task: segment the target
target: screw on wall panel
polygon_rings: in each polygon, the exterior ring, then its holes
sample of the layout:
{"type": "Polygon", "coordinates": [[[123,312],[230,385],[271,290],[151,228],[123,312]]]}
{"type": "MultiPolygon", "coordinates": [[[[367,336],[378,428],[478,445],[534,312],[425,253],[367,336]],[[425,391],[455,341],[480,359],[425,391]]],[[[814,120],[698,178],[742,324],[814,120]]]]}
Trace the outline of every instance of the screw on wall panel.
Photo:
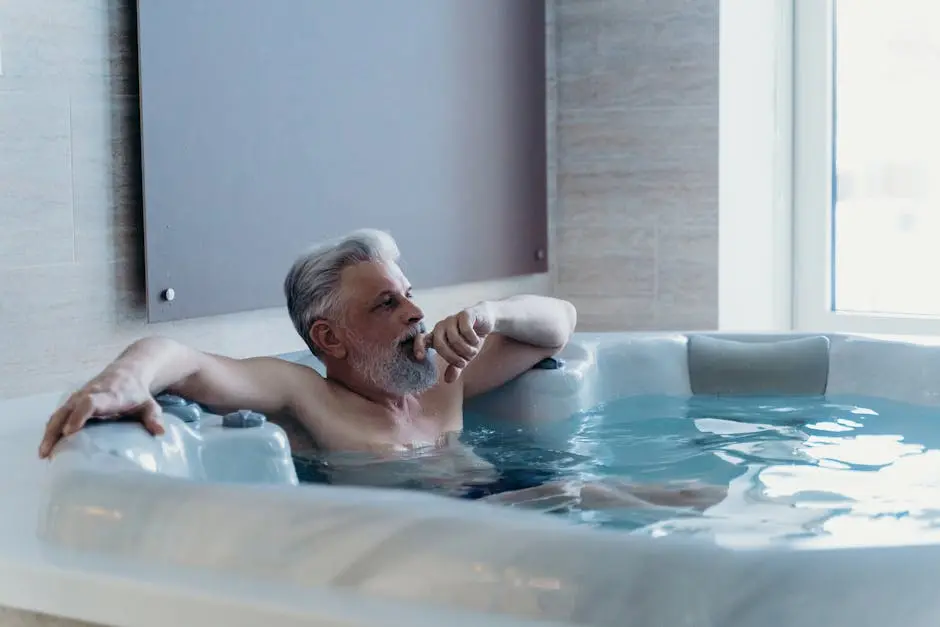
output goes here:
{"type": "Polygon", "coordinates": [[[535,258],[540,261],[544,259],[545,257],[545,250],[540,248],[535,251],[535,258]]]}
{"type": "Polygon", "coordinates": [[[172,302],[175,298],[175,290],[172,288],[168,288],[163,291],[161,295],[163,299],[168,302],[172,302]]]}

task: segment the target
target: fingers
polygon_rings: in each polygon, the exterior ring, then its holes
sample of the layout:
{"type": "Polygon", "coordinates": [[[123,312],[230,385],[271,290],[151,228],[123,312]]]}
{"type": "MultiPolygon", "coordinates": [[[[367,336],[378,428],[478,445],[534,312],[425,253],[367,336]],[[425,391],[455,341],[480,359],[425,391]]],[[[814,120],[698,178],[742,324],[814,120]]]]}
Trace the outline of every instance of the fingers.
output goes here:
{"type": "Polygon", "coordinates": [[[432,332],[434,348],[447,364],[444,374],[444,379],[445,383],[452,383],[457,380],[461,371],[466,365],[467,361],[456,352],[450,342],[447,327],[443,324],[436,326],[432,332]]]}
{"type": "Polygon", "coordinates": [[[431,347],[428,341],[432,337],[429,335],[419,334],[415,337],[414,344],[414,355],[417,360],[422,361],[427,357],[427,348],[431,347]]]}
{"type": "MultiPolygon", "coordinates": [[[[461,316],[448,322],[435,329],[435,348],[440,352],[443,345],[459,358],[466,362],[474,358],[479,351],[482,341],[472,328],[472,324],[461,316]],[[438,340],[443,340],[439,345],[438,340]]],[[[463,368],[467,363],[459,364],[448,359],[452,363],[463,368]]]]}
{"type": "Polygon", "coordinates": [[[460,336],[466,341],[468,345],[478,349],[483,341],[473,327],[473,322],[470,317],[465,311],[462,314],[457,317],[458,329],[460,336]]]}
{"type": "Polygon", "coordinates": [[[164,434],[164,428],[161,420],[162,412],[160,405],[153,400],[146,402],[142,410],[142,422],[147,431],[156,436],[164,434]]]}
{"type": "Polygon", "coordinates": [[[448,366],[444,374],[445,382],[451,383],[457,379],[471,360],[475,358],[483,344],[483,340],[474,328],[473,320],[468,312],[464,311],[440,322],[432,331],[428,338],[423,339],[422,347],[423,349],[431,343],[439,355],[447,362],[448,366]]]}
{"type": "Polygon", "coordinates": [[[106,411],[105,406],[96,406],[104,403],[96,403],[96,399],[101,398],[96,394],[90,394],[81,397],[68,417],[63,425],[62,434],[67,436],[77,432],[85,425],[88,420],[95,415],[96,411],[106,411]]]}
{"type": "Polygon", "coordinates": [[[47,423],[39,449],[39,454],[40,458],[47,458],[62,435],[62,428],[70,413],[70,401],[68,401],[55,411],[47,423]]]}
{"type": "Polygon", "coordinates": [[[449,331],[448,326],[442,324],[436,327],[433,332],[433,345],[438,354],[448,363],[458,368],[462,368],[466,366],[467,360],[457,352],[455,344],[451,339],[455,332],[449,331]]]}
{"type": "Polygon", "coordinates": [[[54,413],[48,422],[39,449],[39,458],[47,458],[55,446],[62,437],[78,431],[85,423],[92,414],[94,406],[90,396],[73,396],[61,407],[54,413]]]}
{"type": "Polygon", "coordinates": [[[454,326],[447,329],[446,334],[447,341],[453,350],[464,360],[469,361],[475,357],[478,351],[477,347],[466,340],[461,333],[458,327],[454,326]]]}
{"type": "Polygon", "coordinates": [[[66,403],[54,412],[47,423],[39,449],[39,458],[47,458],[61,438],[77,432],[85,426],[89,419],[95,417],[116,418],[131,412],[140,413],[143,425],[147,431],[153,435],[162,435],[165,431],[161,418],[162,410],[158,403],[152,398],[141,405],[130,409],[116,405],[117,401],[110,395],[103,393],[91,393],[74,394],[66,403]]]}

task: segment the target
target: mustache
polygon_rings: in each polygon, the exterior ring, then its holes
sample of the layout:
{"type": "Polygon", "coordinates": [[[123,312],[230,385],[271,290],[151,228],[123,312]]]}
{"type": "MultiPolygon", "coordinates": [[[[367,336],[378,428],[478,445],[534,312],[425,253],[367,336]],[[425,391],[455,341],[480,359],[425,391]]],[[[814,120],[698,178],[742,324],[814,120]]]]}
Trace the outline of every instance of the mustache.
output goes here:
{"type": "Polygon", "coordinates": [[[401,341],[401,343],[411,342],[420,335],[424,335],[427,331],[426,326],[423,322],[416,325],[405,335],[401,341]]]}

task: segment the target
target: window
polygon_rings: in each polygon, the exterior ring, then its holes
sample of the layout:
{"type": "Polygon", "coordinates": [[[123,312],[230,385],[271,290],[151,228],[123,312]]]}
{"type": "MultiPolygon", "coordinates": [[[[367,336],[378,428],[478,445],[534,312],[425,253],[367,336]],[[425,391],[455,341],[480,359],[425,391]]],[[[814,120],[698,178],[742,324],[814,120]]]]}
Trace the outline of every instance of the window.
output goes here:
{"type": "Polygon", "coordinates": [[[799,330],[902,334],[940,334],[940,3],[930,0],[794,0],[794,26],[793,177],[794,189],[794,326],[799,330]]]}

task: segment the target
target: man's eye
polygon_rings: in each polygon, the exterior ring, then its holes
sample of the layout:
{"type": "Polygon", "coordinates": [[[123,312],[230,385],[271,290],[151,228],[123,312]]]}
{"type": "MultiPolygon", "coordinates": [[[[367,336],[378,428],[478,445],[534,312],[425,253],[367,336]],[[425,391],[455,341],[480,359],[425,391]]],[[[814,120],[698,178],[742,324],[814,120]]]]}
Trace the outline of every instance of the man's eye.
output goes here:
{"type": "Polygon", "coordinates": [[[395,299],[389,298],[382,303],[382,306],[388,308],[393,308],[396,303],[395,299]]]}

